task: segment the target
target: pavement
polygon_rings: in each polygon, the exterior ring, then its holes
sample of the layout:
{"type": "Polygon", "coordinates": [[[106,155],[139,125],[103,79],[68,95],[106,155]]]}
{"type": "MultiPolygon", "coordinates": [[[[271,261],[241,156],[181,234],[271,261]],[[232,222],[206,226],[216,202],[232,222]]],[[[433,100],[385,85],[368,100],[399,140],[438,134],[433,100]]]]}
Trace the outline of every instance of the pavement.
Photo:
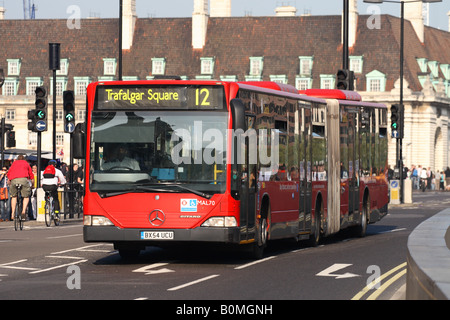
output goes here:
{"type": "MultiPolygon", "coordinates": [[[[24,224],[24,226],[45,226],[45,221],[30,220],[26,220],[24,224]]],[[[70,218],[64,219],[60,222],[63,224],[80,223],[84,222],[82,217],[79,218],[75,217],[71,219],[70,218]]],[[[15,221],[12,220],[8,221],[4,221],[0,222],[0,228],[9,227],[14,227],[14,222],[15,221]]]]}

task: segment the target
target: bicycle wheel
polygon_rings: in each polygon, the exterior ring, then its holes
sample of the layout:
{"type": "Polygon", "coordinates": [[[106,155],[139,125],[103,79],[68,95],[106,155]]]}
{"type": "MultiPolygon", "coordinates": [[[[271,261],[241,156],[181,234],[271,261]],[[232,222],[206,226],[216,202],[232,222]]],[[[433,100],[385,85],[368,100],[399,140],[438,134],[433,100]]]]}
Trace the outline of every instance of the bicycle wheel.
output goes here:
{"type": "Polygon", "coordinates": [[[15,231],[18,231],[20,227],[20,218],[17,214],[17,209],[18,211],[17,207],[19,206],[16,206],[16,211],[14,215],[14,225],[15,231]]]}
{"type": "Polygon", "coordinates": [[[45,207],[45,222],[47,227],[50,227],[51,223],[51,208],[48,200],[46,198],[45,207]]]}
{"type": "Polygon", "coordinates": [[[15,213],[14,222],[15,229],[16,231],[20,229],[21,230],[23,230],[23,225],[24,221],[22,219],[21,215],[22,209],[21,202],[21,198],[18,197],[17,200],[15,213]]]}
{"type": "Polygon", "coordinates": [[[57,214],[56,212],[55,214],[54,205],[52,205],[52,209],[54,222],[55,226],[59,226],[60,222],[59,213],[57,214]]]}

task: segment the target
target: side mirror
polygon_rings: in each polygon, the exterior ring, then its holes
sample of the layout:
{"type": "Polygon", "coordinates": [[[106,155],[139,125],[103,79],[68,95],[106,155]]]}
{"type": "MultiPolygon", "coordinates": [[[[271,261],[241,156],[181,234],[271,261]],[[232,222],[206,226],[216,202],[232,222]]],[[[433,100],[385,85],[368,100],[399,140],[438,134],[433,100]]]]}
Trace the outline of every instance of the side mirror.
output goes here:
{"type": "Polygon", "coordinates": [[[236,131],[240,129],[244,131],[246,130],[245,117],[245,107],[241,99],[232,99],[230,103],[230,107],[232,115],[233,121],[233,129],[236,131]]]}
{"type": "Polygon", "coordinates": [[[73,138],[73,157],[76,159],[85,159],[86,153],[86,142],[85,123],[80,123],[78,124],[77,124],[73,133],[72,132],[73,138]]]}

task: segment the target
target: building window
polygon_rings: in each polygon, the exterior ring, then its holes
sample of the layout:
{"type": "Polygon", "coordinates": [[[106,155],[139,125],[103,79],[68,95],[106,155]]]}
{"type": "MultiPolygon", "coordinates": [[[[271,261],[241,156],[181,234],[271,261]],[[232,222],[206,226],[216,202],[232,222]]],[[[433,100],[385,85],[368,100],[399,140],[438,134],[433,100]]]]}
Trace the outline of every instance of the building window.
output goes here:
{"type": "Polygon", "coordinates": [[[236,82],[238,79],[236,75],[224,75],[220,76],[220,78],[222,81],[236,82]]]}
{"type": "Polygon", "coordinates": [[[443,75],[446,80],[450,80],[450,64],[441,64],[440,67],[443,75]]]}
{"type": "Polygon", "coordinates": [[[60,70],[57,70],[56,73],[58,75],[62,75],[67,76],[68,74],[68,72],[69,62],[67,58],[63,58],[65,59],[60,59],[60,70]]]}
{"type": "Polygon", "coordinates": [[[56,144],[59,146],[63,146],[64,144],[64,133],[60,132],[57,132],[56,135],[56,144]]]}
{"type": "Polygon", "coordinates": [[[63,110],[57,109],[56,112],[56,120],[63,120],[63,110]]]}
{"type": "MultiPolygon", "coordinates": [[[[56,80],[56,94],[57,96],[61,96],[63,95],[63,91],[65,91],[67,87],[67,83],[68,81],[66,77],[57,77],[56,80]]],[[[50,77],[50,93],[52,96],[53,92],[53,77],[50,77]]]]}
{"type": "Polygon", "coordinates": [[[104,63],[104,75],[108,76],[109,75],[115,75],[116,71],[116,59],[114,58],[105,58],[103,59],[104,63]]]}
{"type": "Polygon", "coordinates": [[[81,122],[85,122],[86,116],[86,110],[84,109],[79,109],[77,112],[77,121],[81,122]]]}
{"type": "Polygon", "coordinates": [[[15,111],[17,110],[13,109],[6,109],[6,113],[5,118],[7,120],[15,120],[16,116],[15,118],[15,111]]]}
{"type": "Polygon", "coordinates": [[[299,59],[299,66],[300,66],[299,70],[299,74],[302,75],[310,75],[312,74],[313,60],[313,56],[300,56],[299,59]]]}
{"type": "Polygon", "coordinates": [[[285,75],[270,75],[270,81],[271,81],[282,84],[287,84],[287,76],[285,75]]]}
{"type": "Polygon", "coordinates": [[[201,59],[200,57],[201,63],[201,74],[204,75],[213,75],[214,71],[214,67],[215,59],[212,57],[202,57],[201,59]]]}
{"type": "Polygon", "coordinates": [[[3,87],[3,95],[6,96],[13,96],[17,95],[18,87],[18,85],[19,83],[17,78],[6,78],[3,87]]]}
{"type": "Polygon", "coordinates": [[[262,57],[250,57],[250,74],[248,75],[255,76],[260,76],[262,75],[263,67],[263,62],[264,58],[262,57]]]}
{"type": "Polygon", "coordinates": [[[375,70],[365,75],[367,76],[366,77],[366,90],[369,92],[385,92],[386,77],[383,73],[377,70],[375,70]]]}
{"type": "Polygon", "coordinates": [[[29,95],[33,96],[35,95],[35,91],[37,87],[42,85],[42,79],[33,77],[34,78],[26,78],[26,94],[29,95]]]}
{"type": "Polygon", "coordinates": [[[428,65],[431,71],[431,73],[434,78],[438,78],[439,76],[439,62],[437,61],[430,61],[429,60],[428,65]]]}
{"type": "Polygon", "coordinates": [[[90,78],[88,77],[74,77],[74,90],[75,95],[86,95],[86,89],[90,82],[90,78]]]}
{"type": "Polygon", "coordinates": [[[20,74],[21,60],[19,59],[7,59],[8,67],[8,75],[11,76],[19,76],[20,74]]]}
{"type": "Polygon", "coordinates": [[[334,75],[330,75],[324,74],[325,75],[320,75],[320,88],[323,89],[334,89],[335,87],[335,77],[334,75]]]}
{"type": "Polygon", "coordinates": [[[165,73],[166,58],[152,58],[152,74],[155,75],[164,75],[165,73]]]}
{"type": "Polygon", "coordinates": [[[416,58],[416,60],[419,66],[422,73],[426,73],[427,71],[427,65],[428,59],[424,58],[416,58]]]}
{"type": "Polygon", "coordinates": [[[36,146],[37,144],[37,133],[35,132],[28,131],[28,145],[31,146],[36,146]]]}
{"type": "Polygon", "coordinates": [[[304,90],[311,89],[312,87],[312,79],[310,78],[298,77],[297,76],[295,85],[298,90],[304,90]]]}
{"type": "Polygon", "coordinates": [[[350,70],[354,72],[355,73],[362,73],[363,67],[363,56],[350,56],[349,59],[350,70]]]}

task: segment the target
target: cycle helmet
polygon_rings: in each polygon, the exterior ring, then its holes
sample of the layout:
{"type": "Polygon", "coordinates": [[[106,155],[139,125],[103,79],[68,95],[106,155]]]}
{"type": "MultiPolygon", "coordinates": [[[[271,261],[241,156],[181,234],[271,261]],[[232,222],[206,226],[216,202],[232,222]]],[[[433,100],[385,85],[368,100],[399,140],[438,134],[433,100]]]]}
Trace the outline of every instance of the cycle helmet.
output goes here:
{"type": "Polygon", "coordinates": [[[53,165],[56,166],[57,165],[57,161],[52,159],[52,161],[51,159],[48,163],[49,165],[53,165]]]}

